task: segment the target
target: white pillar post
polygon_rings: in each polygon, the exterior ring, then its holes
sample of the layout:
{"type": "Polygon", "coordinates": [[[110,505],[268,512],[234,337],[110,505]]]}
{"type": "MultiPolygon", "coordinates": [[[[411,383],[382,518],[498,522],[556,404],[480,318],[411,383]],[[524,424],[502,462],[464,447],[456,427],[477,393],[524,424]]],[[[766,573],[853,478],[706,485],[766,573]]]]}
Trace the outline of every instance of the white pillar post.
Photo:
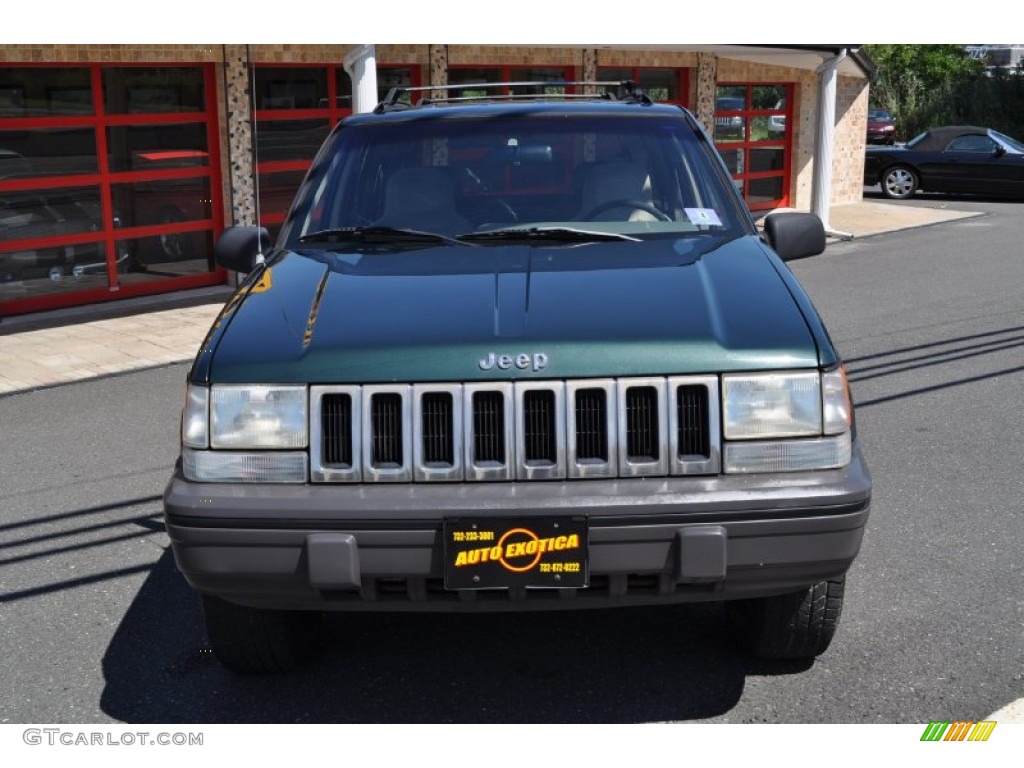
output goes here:
{"type": "Polygon", "coordinates": [[[343,64],[345,70],[349,75],[352,81],[353,91],[353,113],[360,113],[371,112],[378,103],[377,80],[375,50],[374,44],[362,44],[353,49],[344,57],[343,64]]]}
{"type": "Polygon", "coordinates": [[[819,76],[818,115],[812,185],[812,212],[821,219],[826,233],[844,239],[852,239],[853,235],[831,229],[830,222],[830,202],[834,141],[838,72],[838,66],[847,56],[847,51],[844,47],[838,55],[825,60],[817,70],[819,76]]]}

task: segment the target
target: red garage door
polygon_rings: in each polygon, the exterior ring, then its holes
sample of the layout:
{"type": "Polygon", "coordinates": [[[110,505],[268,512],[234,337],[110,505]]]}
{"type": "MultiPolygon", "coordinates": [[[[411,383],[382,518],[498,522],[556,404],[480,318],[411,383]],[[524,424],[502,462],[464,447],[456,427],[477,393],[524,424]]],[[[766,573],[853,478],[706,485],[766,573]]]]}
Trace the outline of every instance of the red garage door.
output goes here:
{"type": "Polygon", "coordinates": [[[750,210],[762,210],[788,205],[791,172],[792,120],[793,88],[791,84],[720,84],[717,89],[714,140],[730,172],[737,181],[750,210]]]}
{"type": "Polygon", "coordinates": [[[224,275],[212,262],[213,239],[223,226],[213,65],[169,66],[138,65],[34,66],[6,65],[0,68],[0,314],[13,314],[219,283],[224,275]]]}

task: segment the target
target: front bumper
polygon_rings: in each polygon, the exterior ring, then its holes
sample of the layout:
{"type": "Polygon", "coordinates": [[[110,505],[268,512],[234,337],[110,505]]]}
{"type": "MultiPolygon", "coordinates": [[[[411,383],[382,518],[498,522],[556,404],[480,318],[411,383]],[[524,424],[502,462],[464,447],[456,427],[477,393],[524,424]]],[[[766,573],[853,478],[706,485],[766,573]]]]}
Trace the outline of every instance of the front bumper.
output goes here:
{"type": "Polygon", "coordinates": [[[596,607],[733,599],[784,593],[844,574],[858,553],[869,512],[872,481],[855,442],[851,465],[841,470],[769,475],[447,484],[277,485],[199,484],[184,480],[178,469],[164,495],[166,525],[178,567],[194,588],[241,604],[267,608],[323,610],[523,610],[596,607]],[[547,517],[585,514],[589,524],[589,587],[581,589],[444,590],[441,531],[445,518],[547,517]]]}

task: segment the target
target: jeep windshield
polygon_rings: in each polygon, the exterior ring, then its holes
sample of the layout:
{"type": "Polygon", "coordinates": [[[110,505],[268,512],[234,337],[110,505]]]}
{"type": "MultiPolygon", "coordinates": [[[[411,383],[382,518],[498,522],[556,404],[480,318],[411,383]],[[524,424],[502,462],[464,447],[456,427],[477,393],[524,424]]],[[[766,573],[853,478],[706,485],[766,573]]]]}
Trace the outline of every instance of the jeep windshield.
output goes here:
{"type": "Polygon", "coordinates": [[[350,247],[346,232],[415,232],[421,247],[424,234],[432,234],[482,246],[524,243],[538,247],[681,237],[728,239],[751,232],[749,218],[713,148],[694,129],[682,113],[636,108],[626,110],[482,112],[399,114],[354,121],[335,130],[316,159],[282,231],[280,244],[290,249],[350,247]]]}

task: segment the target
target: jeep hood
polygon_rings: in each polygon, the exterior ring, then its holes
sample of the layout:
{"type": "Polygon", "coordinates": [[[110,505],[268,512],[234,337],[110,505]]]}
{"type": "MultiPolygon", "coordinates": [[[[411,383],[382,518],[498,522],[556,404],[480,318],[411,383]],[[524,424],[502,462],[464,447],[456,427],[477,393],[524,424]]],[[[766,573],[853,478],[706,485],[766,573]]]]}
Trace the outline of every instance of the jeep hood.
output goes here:
{"type": "Polygon", "coordinates": [[[829,345],[812,306],[784,265],[756,238],[749,236],[727,241],[698,238],[601,243],[559,247],[513,246],[481,247],[449,246],[374,252],[306,250],[274,254],[265,270],[228,303],[197,359],[192,379],[224,383],[355,383],[626,376],[818,367],[820,347],[829,345]],[[490,356],[532,361],[528,366],[481,367],[490,356]]]}

